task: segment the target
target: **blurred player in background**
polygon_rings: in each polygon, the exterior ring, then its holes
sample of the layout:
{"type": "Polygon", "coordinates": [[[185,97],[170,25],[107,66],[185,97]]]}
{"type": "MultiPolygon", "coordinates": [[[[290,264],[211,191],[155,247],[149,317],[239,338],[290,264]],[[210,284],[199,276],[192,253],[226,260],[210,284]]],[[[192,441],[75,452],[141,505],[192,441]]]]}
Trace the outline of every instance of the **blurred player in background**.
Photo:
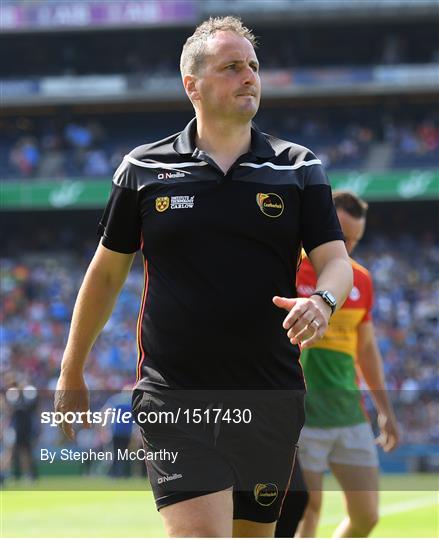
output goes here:
{"type": "MultiPolygon", "coordinates": [[[[354,275],[354,285],[348,298],[340,310],[334,315],[326,335],[315,345],[302,353],[301,358],[308,390],[306,401],[306,421],[300,439],[299,456],[310,498],[297,534],[302,537],[315,537],[319,520],[322,502],[323,474],[329,466],[343,489],[348,515],[335,531],[334,537],[366,537],[378,522],[378,459],[372,431],[362,404],[358,383],[357,368],[368,386],[378,412],[378,423],[381,431],[378,441],[385,451],[393,450],[400,440],[395,417],[386,390],[381,356],[376,341],[371,315],[373,303],[373,286],[369,272],[352,259],[354,275]]],[[[332,195],[345,238],[347,250],[350,255],[364,234],[368,204],[352,193],[340,190],[332,195]]],[[[278,525],[278,536],[293,535],[298,521],[297,508],[303,507],[304,494],[296,489],[288,493],[278,525]]],[[[316,275],[307,257],[302,261],[297,277],[297,291],[303,296],[307,296],[315,290],[316,275]]]]}
{"type": "MultiPolygon", "coordinates": [[[[111,433],[111,438],[113,457],[113,462],[109,472],[110,476],[117,477],[127,477],[131,476],[131,461],[127,459],[120,459],[119,452],[123,454],[129,448],[133,430],[133,421],[126,422],[116,419],[116,421],[111,423],[108,428],[111,433]]],[[[117,412],[119,419],[123,415],[132,417],[131,412],[131,386],[125,385],[121,392],[110,397],[104,405],[102,411],[109,409],[117,412]]]]}
{"type": "Polygon", "coordinates": [[[30,384],[14,382],[6,392],[6,404],[11,408],[11,425],[14,431],[14,443],[12,449],[12,460],[15,479],[19,480],[25,472],[32,481],[38,479],[38,471],[37,464],[34,453],[38,436],[38,393],[35,387],[30,384]]]}

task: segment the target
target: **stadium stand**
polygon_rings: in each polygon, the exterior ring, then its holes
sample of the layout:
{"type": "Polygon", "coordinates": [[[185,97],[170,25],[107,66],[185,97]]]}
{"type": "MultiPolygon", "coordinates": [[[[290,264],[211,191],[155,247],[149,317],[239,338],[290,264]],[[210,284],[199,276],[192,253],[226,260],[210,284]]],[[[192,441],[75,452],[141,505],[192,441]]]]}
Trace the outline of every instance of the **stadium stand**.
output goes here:
{"type": "MultiPolygon", "coordinates": [[[[23,117],[3,120],[0,130],[3,142],[0,148],[0,174],[3,179],[12,180],[27,178],[110,177],[125,153],[136,146],[163,137],[169,133],[178,131],[192,116],[189,112],[126,114],[80,117],[69,114],[62,117],[23,117]]],[[[263,130],[289,140],[296,141],[312,149],[322,160],[328,169],[363,169],[370,160],[371,153],[380,144],[388,149],[387,161],[371,167],[383,170],[394,168],[421,168],[434,167],[439,161],[439,114],[433,107],[413,106],[406,111],[403,120],[390,108],[384,115],[379,111],[356,108],[346,110],[326,109],[319,111],[312,109],[297,111],[290,107],[281,109],[265,109],[256,118],[257,125],[263,130]]]]}
{"type": "MultiPolygon", "coordinates": [[[[128,33],[120,30],[82,33],[73,32],[18,36],[3,36],[3,41],[7,41],[11,54],[2,56],[0,63],[0,73],[3,78],[28,77],[50,75],[87,75],[120,73],[129,74],[154,73],[171,74],[175,72],[179,62],[179,50],[187,34],[187,28],[150,28],[148,32],[135,29],[128,33]],[[17,63],[13,59],[21,57],[26,54],[27,63],[17,63]],[[157,49],[161,51],[160,55],[155,54],[157,49]],[[35,47],[36,38],[39,46],[35,47]]],[[[372,28],[368,25],[355,25],[341,21],[330,26],[315,24],[312,39],[307,27],[298,26],[291,33],[291,21],[268,26],[258,22],[252,26],[262,46],[258,54],[261,64],[266,69],[299,67],[392,65],[399,64],[421,64],[439,61],[439,52],[436,35],[437,27],[434,21],[425,22],[422,27],[407,23],[390,22],[372,28]]]]}

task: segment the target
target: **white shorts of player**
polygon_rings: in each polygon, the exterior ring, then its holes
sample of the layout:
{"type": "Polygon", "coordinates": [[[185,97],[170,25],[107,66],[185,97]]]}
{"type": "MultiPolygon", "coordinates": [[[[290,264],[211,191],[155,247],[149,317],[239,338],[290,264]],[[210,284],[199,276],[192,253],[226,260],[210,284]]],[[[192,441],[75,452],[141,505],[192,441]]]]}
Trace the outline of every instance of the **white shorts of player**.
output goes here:
{"type": "Polygon", "coordinates": [[[369,423],[361,423],[353,426],[330,428],[317,428],[303,427],[299,441],[299,457],[302,468],[315,472],[323,472],[328,469],[330,463],[334,463],[357,466],[378,467],[379,463],[373,433],[369,423]]]}

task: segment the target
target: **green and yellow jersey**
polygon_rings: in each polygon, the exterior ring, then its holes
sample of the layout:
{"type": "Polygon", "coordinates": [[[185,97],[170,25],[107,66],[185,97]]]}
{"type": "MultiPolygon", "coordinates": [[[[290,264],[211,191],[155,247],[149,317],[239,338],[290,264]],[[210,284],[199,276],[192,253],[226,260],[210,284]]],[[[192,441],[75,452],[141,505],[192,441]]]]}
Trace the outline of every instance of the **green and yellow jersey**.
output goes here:
{"type": "MultiPolygon", "coordinates": [[[[373,301],[373,287],[370,273],[358,263],[351,259],[353,270],[353,287],[349,296],[344,304],[333,316],[325,336],[313,347],[303,351],[300,358],[308,391],[306,401],[306,426],[311,427],[337,427],[353,425],[367,421],[361,402],[361,395],[357,382],[355,359],[357,353],[358,331],[359,325],[370,320],[373,301]]],[[[315,289],[317,278],[309,259],[304,257],[297,275],[297,289],[299,296],[308,297],[315,289]]]]}

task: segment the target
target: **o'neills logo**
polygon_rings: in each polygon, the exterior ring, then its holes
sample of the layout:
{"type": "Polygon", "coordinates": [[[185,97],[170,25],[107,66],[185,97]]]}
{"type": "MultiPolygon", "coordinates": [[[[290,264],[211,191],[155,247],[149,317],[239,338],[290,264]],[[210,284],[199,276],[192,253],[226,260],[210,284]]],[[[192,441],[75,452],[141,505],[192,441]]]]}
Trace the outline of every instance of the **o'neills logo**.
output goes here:
{"type": "Polygon", "coordinates": [[[254,488],[254,495],[255,499],[260,505],[265,506],[269,506],[274,503],[278,496],[278,489],[276,484],[270,483],[267,484],[263,483],[257,483],[254,488]]]}
{"type": "Polygon", "coordinates": [[[265,216],[276,218],[279,217],[283,213],[284,207],[283,201],[280,196],[274,193],[267,193],[269,194],[261,193],[256,194],[256,200],[259,207],[265,216]]]}
{"type": "Polygon", "coordinates": [[[176,473],[174,473],[174,474],[162,477],[159,477],[157,480],[158,484],[162,484],[162,483],[171,481],[182,478],[182,474],[176,473]]]}

